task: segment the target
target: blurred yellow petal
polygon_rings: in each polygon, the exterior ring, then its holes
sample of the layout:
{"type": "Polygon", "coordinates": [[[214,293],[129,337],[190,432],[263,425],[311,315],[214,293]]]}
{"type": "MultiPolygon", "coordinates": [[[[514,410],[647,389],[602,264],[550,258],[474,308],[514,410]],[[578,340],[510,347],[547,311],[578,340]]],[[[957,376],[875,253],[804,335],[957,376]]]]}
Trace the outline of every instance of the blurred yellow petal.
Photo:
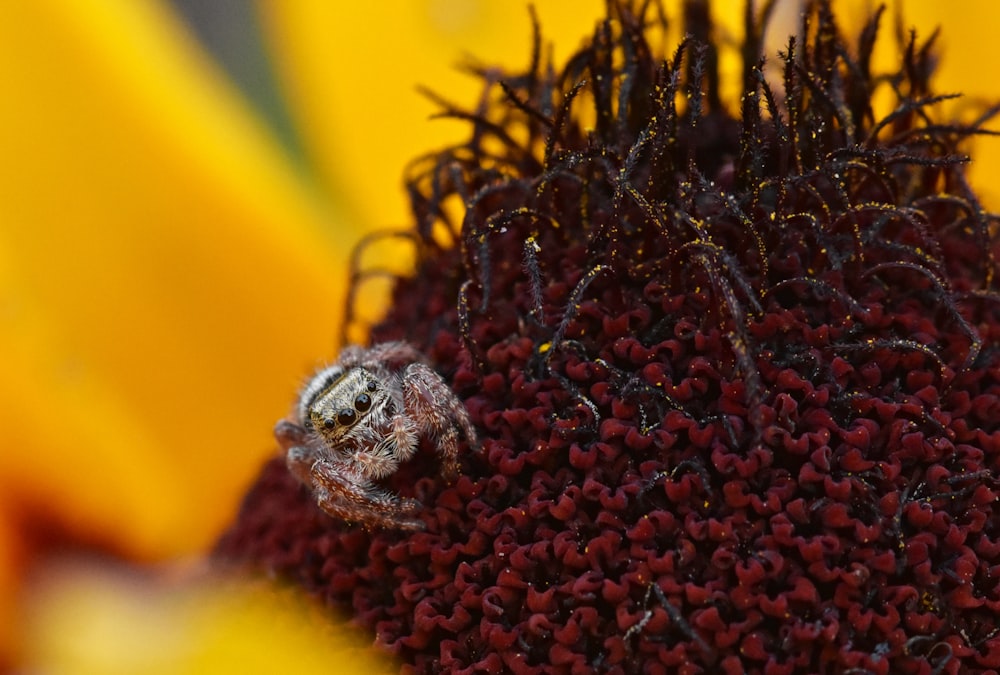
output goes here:
{"type": "MultiPolygon", "coordinates": [[[[903,4],[904,16],[908,24],[921,28],[917,35],[927,37],[938,25],[943,29],[937,44],[940,66],[937,77],[937,90],[945,92],[961,92],[964,96],[956,106],[967,109],[970,103],[978,103],[980,112],[986,107],[1000,102],[1000,92],[993,74],[1000,63],[996,47],[996,28],[1000,23],[1000,6],[993,2],[972,2],[958,6],[931,0],[908,0],[903,4]]],[[[995,185],[1000,172],[1000,139],[984,136],[976,139],[969,174],[979,196],[989,207],[996,208],[1000,203],[1000,189],[995,185]]],[[[986,126],[1000,130],[1000,118],[986,126]]]]}
{"type": "Polygon", "coordinates": [[[399,672],[388,660],[365,647],[372,639],[345,625],[331,626],[328,618],[320,618],[305,601],[228,584],[190,583],[157,583],[148,578],[129,578],[113,571],[84,568],[65,568],[48,575],[32,602],[27,631],[28,670],[40,673],[73,673],[77,675],[152,675],[240,673],[245,675],[283,673],[361,673],[365,675],[399,672]]]}
{"type": "MultiPolygon", "coordinates": [[[[992,74],[1000,60],[995,47],[996,33],[995,28],[1000,22],[1000,4],[983,0],[970,0],[960,3],[944,3],[937,0],[888,0],[880,25],[880,34],[885,38],[877,41],[873,60],[874,68],[885,71],[898,69],[903,50],[894,38],[898,18],[908,40],[910,30],[915,29],[919,45],[940,28],[940,34],[935,42],[938,65],[934,81],[934,90],[941,93],[960,93],[963,97],[956,102],[940,104],[936,113],[944,117],[949,114],[973,117],[1000,100],[995,79],[992,74]]],[[[1000,139],[982,136],[976,138],[971,148],[973,160],[969,166],[968,174],[980,199],[989,207],[995,208],[1000,202],[1000,189],[993,186],[1000,173],[1000,139]]],[[[855,34],[881,3],[870,0],[840,0],[835,5],[840,23],[845,30],[855,34]]],[[[986,127],[1000,130],[1000,122],[995,121],[986,127]]],[[[885,102],[887,108],[883,114],[896,103],[892,100],[885,102]]]]}
{"type": "MultiPolygon", "coordinates": [[[[441,110],[416,90],[421,85],[463,106],[474,106],[481,90],[480,80],[455,68],[467,54],[484,64],[500,64],[517,69],[528,67],[531,50],[531,31],[527,3],[492,2],[488,0],[416,0],[412,2],[316,2],[309,0],[259,0],[264,25],[270,39],[279,77],[308,152],[327,185],[343,194],[358,219],[381,226],[410,224],[402,187],[402,172],[408,161],[428,151],[463,140],[468,124],[427,118],[441,110]]],[[[604,0],[544,0],[536,4],[545,42],[553,41],[556,63],[565,58],[591,33],[605,6],[604,0]]]]}
{"type": "Polygon", "coordinates": [[[332,352],[351,234],[346,223],[327,212],[301,184],[264,128],[166,10],[149,0],[41,0],[0,6],[0,76],[7,104],[0,109],[0,302],[0,420],[7,444],[0,456],[0,489],[7,501],[44,509],[53,519],[136,556],[159,557],[204,549],[225,523],[260,460],[271,451],[270,427],[285,411],[299,380],[316,359],[332,352]]]}

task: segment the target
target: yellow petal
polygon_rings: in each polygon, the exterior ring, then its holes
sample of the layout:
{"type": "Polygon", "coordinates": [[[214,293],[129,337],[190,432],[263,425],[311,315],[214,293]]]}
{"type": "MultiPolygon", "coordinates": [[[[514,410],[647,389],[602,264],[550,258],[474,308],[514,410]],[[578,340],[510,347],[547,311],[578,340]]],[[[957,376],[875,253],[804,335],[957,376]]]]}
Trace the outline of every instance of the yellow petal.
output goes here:
{"type": "MultiPolygon", "coordinates": [[[[943,93],[958,92],[964,95],[955,108],[968,111],[970,104],[977,104],[980,112],[987,106],[1000,103],[1000,87],[993,75],[1000,63],[996,47],[996,26],[1000,24],[1000,7],[996,3],[983,0],[972,0],[955,5],[934,0],[907,0],[902,6],[906,26],[917,26],[918,36],[929,37],[932,31],[940,25],[942,32],[937,42],[940,66],[935,79],[935,90],[943,93]]],[[[978,137],[973,146],[969,176],[980,198],[994,208],[1000,203],[1000,190],[996,186],[996,179],[1000,174],[1000,140],[993,137],[978,137]]],[[[1000,130],[1000,119],[996,119],[988,127],[1000,130]]]]}
{"type": "MultiPolygon", "coordinates": [[[[874,68],[886,72],[898,71],[904,50],[895,39],[897,20],[901,19],[905,39],[909,39],[909,30],[914,29],[920,45],[940,27],[940,34],[935,42],[938,65],[932,81],[934,93],[959,93],[964,96],[956,102],[938,104],[934,113],[940,120],[956,115],[966,119],[977,116],[987,107],[1000,101],[1000,89],[992,75],[1000,61],[995,45],[996,27],[1000,21],[1000,5],[987,0],[966,0],[960,3],[949,3],[938,0],[890,0],[880,23],[880,36],[872,59],[874,68]]],[[[1000,201],[1000,191],[994,186],[1000,173],[1000,140],[992,137],[977,137],[971,145],[972,162],[967,173],[981,200],[994,208],[1000,201]]],[[[834,5],[840,24],[849,35],[856,35],[879,3],[868,0],[842,0],[834,5]]],[[[893,97],[886,97],[880,110],[884,115],[897,103],[893,97]]],[[[1000,129],[1000,121],[995,121],[987,128],[1000,129]]]]}
{"type": "Polygon", "coordinates": [[[224,583],[220,586],[206,583],[165,583],[146,578],[128,578],[122,573],[76,566],[63,568],[48,575],[31,602],[26,640],[26,665],[29,672],[74,673],[81,675],[153,675],[239,673],[246,675],[280,673],[356,673],[369,674],[398,672],[398,667],[364,647],[372,638],[342,624],[332,625],[305,601],[224,583]]]}
{"type": "Polygon", "coordinates": [[[0,317],[0,421],[6,445],[0,455],[0,490],[9,502],[45,509],[54,520],[136,556],[158,557],[205,548],[228,519],[259,462],[272,450],[271,426],[286,410],[299,380],[316,359],[331,355],[338,322],[351,230],[304,188],[263,126],[193,44],[171,14],[150,0],[42,0],[0,5],[0,75],[6,102],[0,113],[0,317]]]}
{"type": "MultiPolygon", "coordinates": [[[[419,84],[465,107],[474,105],[482,88],[479,80],[455,68],[467,54],[484,64],[524,69],[530,61],[531,25],[526,3],[492,2],[488,0],[415,0],[411,2],[316,2],[309,0],[259,0],[280,79],[309,154],[328,185],[344,194],[358,219],[383,227],[411,223],[401,186],[403,170],[409,160],[434,149],[466,139],[468,124],[427,118],[441,110],[416,91],[419,84]]],[[[555,61],[560,64],[589,35],[604,10],[604,0],[545,0],[536,4],[545,42],[554,42],[555,61]]]]}

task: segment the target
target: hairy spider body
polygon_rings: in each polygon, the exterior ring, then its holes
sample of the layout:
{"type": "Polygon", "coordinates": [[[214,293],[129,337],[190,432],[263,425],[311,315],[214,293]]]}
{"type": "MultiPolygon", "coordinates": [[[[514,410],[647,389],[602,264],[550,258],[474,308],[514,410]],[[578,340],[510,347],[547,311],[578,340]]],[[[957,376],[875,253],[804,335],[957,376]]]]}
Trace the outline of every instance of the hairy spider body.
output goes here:
{"type": "Polygon", "coordinates": [[[336,363],[319,371],[301,390],[293,421],[281,420],[275,428],[275,436],[284,451],[289,472],[311,490],[320,508],[331,516],[371,527],[392,527],[411,530],[424,529],[424,522],[413,516],[421,506],[418,500],[401,498],[377,486],[374,482],[391,474],[416,453],[421,437],[431,438],[442,461],[442,474],[450,480],[458,474],[459,431],[473,449],[479,445],[467,411],[442,378],[424,362],[422,354],[404,342],[387,342],[366,349],[354,346],[342,351],[336,363]]]}

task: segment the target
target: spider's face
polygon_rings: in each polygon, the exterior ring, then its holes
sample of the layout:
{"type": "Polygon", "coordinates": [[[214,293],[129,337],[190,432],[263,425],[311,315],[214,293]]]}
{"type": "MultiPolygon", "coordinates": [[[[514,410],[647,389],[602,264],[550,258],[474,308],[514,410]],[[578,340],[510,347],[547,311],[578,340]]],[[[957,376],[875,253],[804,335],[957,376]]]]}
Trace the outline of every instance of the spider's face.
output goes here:
{"type": "Polygon", "coordinates": [[[389,395],[371,372],[359,367],[345,370],[337,365],[319,372],[304,390],[300,403],[300,418],[305,426],[314,430],[322,437],[328,446],[335,446],[353,429],[370,425],[372,412],[382,409],[389,400],[389,395]]]}

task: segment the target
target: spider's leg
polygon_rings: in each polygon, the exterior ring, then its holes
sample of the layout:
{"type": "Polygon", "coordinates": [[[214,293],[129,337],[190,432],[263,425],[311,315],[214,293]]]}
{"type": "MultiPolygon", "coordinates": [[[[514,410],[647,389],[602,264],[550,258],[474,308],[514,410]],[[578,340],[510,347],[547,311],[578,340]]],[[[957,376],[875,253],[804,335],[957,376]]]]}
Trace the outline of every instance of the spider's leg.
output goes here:
{"type": "Polygon", "coordinates": [[[392,454],[401,462],[408,460],[414,455],[418,447],[418,438],[419,430],[417,424],[406,414],[398,414],[392,419],[390,432],[384,442],[392,454]]]}
{"type": "Polygon", "coordinates": [[[281,420],[276,425],[273,432],[275,437],[282,449],[287,451],[290,447],[306,444],[309,439],[309,433],[304,427],[286,420],[281,420]]]}
{"type": "MultiPolygon", "coordinates": [[[[418,500],[400,498],[372,484],[360,470],[360,461],[356,464],[341,460],[331,460],[328,455],[316,447],[316,438],[302,427],[287,421],[280,421],[275,428],[275,436],[284,451],[289,472],[310,490],[321,509],[332,517],[361,524],[366,527],[388,527],[411,530],[424,529],[424,522],[412,517],[422,506],[418,500]]],[[[388,473],[395,469],[395,459],[387,458],[392,465],[388,473]]],[[[357,455],[350,460],[360,460],[357,455]]],[[[373,471],[367,475],[377,475],[373,471]]]]}
{"type": "Polygon", "coordinates": [[[416,446],[416,438],[412,430],[412,424],[403,416],[398,416],[393,422],[393,429],[397,426],[403,426],[406,430],[398,434],[401,438],[397,439],[397,431],[392,431],[372,448],[359,450],[350,455],[349,461],[359,467],[362,474],[376,480],[383,478],[395,472],[398,468],[400,463],[410,458],[414,453],[416,446]]]}
{"type": "Polygon", "coordinates": [[[417,500],[398,497],[372,484],[354,465],[344,462],[323,459],[314,463],[311,471],[315,497],[320,508],[328,514],[336,518],[361,524],[366,527],[387,527],[411,530],[425,529],[424,522],[412,516],[421,508],[421,503],[417,500]]]}
{"type": "Polygon", "coordinates": [[[367,355],[369,350],[357,345],[351,345],[344,348],[339,352],[336,364],[346,370],[360,365],[368,360],[367,355]]]}
{"type": "MultiPolygon", "coordinates": [[[[359,350],[363,353],[357,364],[367,368],[379,369],[384,368],[392,372],[397,372],[409,363],[423,363],[426,359],[424,355],[414,347],[408,343],[400,341],[392,341],[376,344],[366,350],[359,350]]],[[[350,349],[360,349],[355,347],[350,349]]]]}
{"type": "Polygon", "coordinates": [[[456,424],[462,429],[471,445],[476,446],[476,437],[464,405],[438,374],[427,365],[415,362],[407,367],[402,378],[404,406],[407,415],[414,423],[419,433],[428,433],[435,439],[438,453],[442,456],[442,469],[446,476],[453,477],[458,474],[458,448],[459,442],[456,424]]]}
{"type": "Polygon", "coordinates": [[[275,437],[285,453],[286,465],[289,471],[303,484],[311,487],[311,469],[318,457],[314,449],[310,444],[310,436],[306,429],[296,424],[283,420],[276,425],[274,431],[275,437]]]}

